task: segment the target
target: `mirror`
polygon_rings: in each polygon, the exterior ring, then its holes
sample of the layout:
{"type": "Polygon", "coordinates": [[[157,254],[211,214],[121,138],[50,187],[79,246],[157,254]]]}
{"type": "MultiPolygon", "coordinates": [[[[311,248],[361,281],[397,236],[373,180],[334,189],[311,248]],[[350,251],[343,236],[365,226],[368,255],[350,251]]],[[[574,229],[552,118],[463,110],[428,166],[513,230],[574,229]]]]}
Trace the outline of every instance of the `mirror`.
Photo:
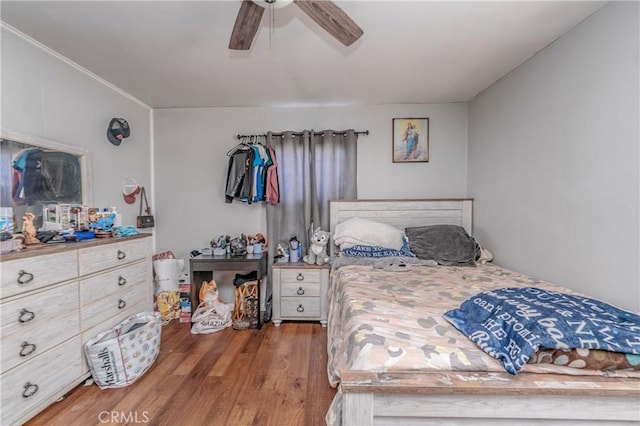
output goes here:
{"type": "Polygon", "coordinates": [[[38,230],[43,226],[43,205],[50,204],[90,205],[89,153],[87,149],[68,145],[19,132],[15,132],[2,129],[0,133],[0,206],[5,213],[13,208],[14,228],[13,232],[20,232],[22,228],[22,217],[28,212],[35,214],[34,224],[38,230]]]}

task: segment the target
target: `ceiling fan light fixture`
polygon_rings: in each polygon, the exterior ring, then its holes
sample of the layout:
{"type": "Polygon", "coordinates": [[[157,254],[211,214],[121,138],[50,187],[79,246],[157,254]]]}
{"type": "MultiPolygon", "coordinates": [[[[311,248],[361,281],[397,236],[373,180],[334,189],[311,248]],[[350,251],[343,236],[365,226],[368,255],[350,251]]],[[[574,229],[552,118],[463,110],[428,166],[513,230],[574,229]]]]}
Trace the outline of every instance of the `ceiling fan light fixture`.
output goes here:
{"type": "Polygon", "coordinates": [[[287,6],[292,3],[293,3],[293,0],[252,0],[254,3],[264,8],[272,8],[276,9],[283,8],[287,6]]]}

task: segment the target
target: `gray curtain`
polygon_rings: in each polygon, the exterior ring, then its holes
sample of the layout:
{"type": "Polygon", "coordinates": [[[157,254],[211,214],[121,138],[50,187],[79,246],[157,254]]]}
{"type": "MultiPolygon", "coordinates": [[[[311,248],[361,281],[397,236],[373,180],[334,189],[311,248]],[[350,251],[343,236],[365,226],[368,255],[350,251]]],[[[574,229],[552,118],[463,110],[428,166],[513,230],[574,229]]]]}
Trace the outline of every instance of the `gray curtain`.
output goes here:
{"type": "Polygon", "coordinates": [[[323,230],[329,231],[329,201],[337,199],[357,199],[357,133],[353,130],[338,132],[328,130],[317,132],[311,131],[303,131],[301,136],[289,131],[283,132],[282,136],[267,132],[267,146],[272,147],[276,155],[279,184],[280,203],[276,205],[267,204],[267,237],[269,246],[268,279],[264,319],[267,323],[271,317],[272,295],[272,265],[278,243],[282,243],[285,248],[292,236],[296,236],[302,246],[304,255],[309,245],[309,232],[311,226],[321,226],[323,230]]]}
{"type": "Polygon", "coordinates": [[[278,164],[278,173],[280,192],[280,203],[276,205],[267,205],[267,236],[269,243],[269,256],[273,258],[278,243],[286,244],[293,235],[300,241],[305,253],[309,243],[309,233],[311,225],[329,231],[329,201],[339,199],[357,199],[357,134],[353,129],[339,132],[331,130],[318,131],[304,131],[302,135],[295,135],[291,130],[278,137],[271,132],[267,133],[267,145],[274,149],[278,164]]]}

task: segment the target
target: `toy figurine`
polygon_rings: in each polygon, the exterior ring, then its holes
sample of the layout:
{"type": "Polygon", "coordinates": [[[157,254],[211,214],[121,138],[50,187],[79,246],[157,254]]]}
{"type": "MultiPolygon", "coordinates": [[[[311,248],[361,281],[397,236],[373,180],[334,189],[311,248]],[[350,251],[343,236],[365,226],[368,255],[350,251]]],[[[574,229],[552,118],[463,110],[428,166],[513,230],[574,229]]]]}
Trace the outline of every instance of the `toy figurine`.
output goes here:
{"type": "Polygon", "coordinates": [[[33,222],[34,222],[35,214],[28,212],[23,216],[22,233],[25,239],[25,245],[39,244],[40,242],[36,237],[37,234],[35,226],[33,222]]]}

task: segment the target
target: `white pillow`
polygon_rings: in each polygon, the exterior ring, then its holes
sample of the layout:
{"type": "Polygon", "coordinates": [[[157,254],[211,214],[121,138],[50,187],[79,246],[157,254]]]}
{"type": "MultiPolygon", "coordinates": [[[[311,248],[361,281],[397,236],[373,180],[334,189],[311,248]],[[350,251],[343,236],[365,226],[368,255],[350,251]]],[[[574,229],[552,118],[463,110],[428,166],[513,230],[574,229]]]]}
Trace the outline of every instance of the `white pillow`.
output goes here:
{"type": "Polygon", "coordinates": [[[378,246],[398,250],[402,249],[404,232],[401,230],[392,226],[362,218],[351,218],[337,225],[335,229],[333,238],[335,243],[343,248],[355,245],[365,245],[378,246]]]}

